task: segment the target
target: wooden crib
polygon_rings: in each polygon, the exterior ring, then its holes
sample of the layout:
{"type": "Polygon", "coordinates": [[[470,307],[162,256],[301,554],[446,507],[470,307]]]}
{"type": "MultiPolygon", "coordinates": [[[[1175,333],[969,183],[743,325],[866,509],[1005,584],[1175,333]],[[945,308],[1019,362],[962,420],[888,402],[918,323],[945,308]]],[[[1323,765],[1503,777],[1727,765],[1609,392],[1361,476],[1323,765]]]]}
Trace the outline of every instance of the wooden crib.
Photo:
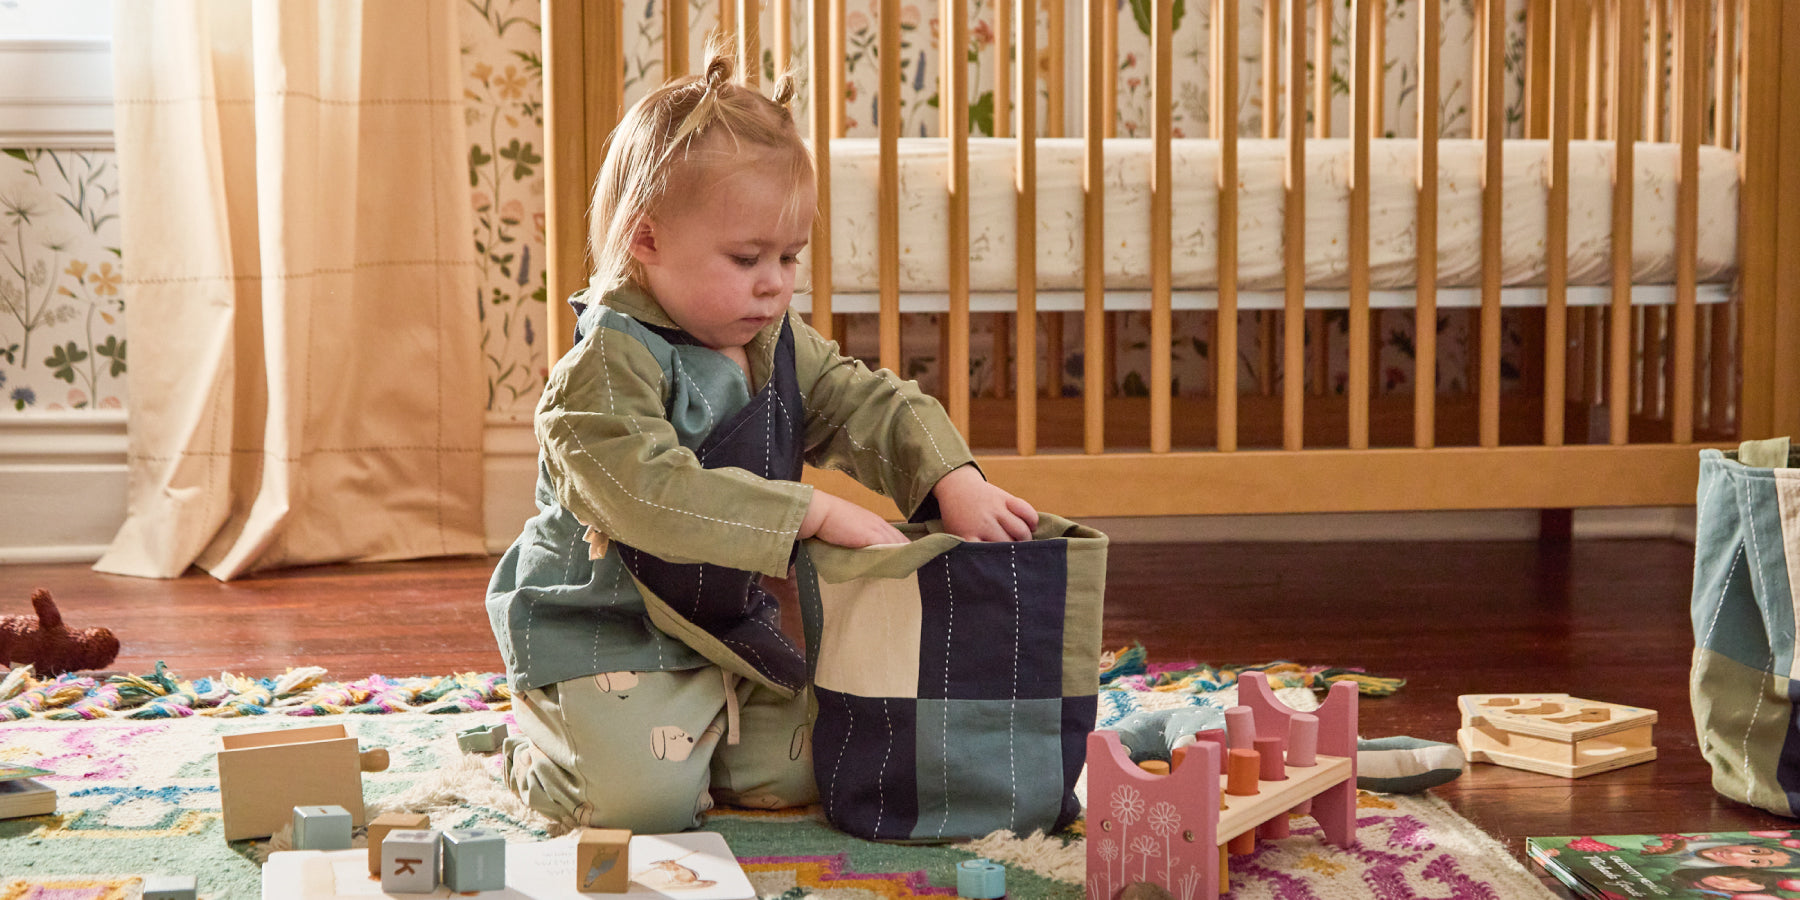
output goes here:
{"type": "MultiPolygon", "coordinates": [[[[1013,276],[1003,290],[971,288],[968,65],[941,65],[942,133],[945,284],[902,284],[901,146],[897,90],[880,90],[874,180],[875,283],[834,291],[833,154],[844,155],[844,1],[772,0],[772,22],[806,20],[807,58],[795,59],[787,27],[775,29],[769,59],[826,85],[799,114],[818,156],[820,215],[810,251],[810,295],[796,298],[820,332],[843,339],[851,315],[878,320],[871,362],[898,369],[904,317],[939,313],[940,397],[994,479],[1045,509],[1076,516],[1682,505],[1693,502],[1698,449],[1800,430],[1800,254],[1779,252],[1800,235],[1800,11],[1779,0],[1525,0],[1525,118],[1524,141],[1504,137],[1505,0],[1476,0],[1473,136],[1479,143],[1479,274],[1471,285],[1440,285],[1438,104],[1419,103],[1418,139],[1406,139],[1415,205],[1413,270],[1406,286],[1375,284],[1371,274],[1370,159],[1383,149],[1379,71],[1388,63],[1381,0],[1274,0],[1263,30],[1264,93],[1262,135],[1213,126],[1217,264],[1204,285],[1172,283],[1173,183],[1171,0],[1152,0],[1152,132],[1139,152],[1149,154],[1146,291],[1108,285],[1104,175],[1116,102],[1118,3],[1082,0],[1080,48],[1068,47],[1062,2],[997,7],[994,134],[1011,138],[1013,276]],[[1306,158],[1329,149],[1332,86],[1307,66],[1328,54],[1334,6],[1351,27],[1345,240],[1342,285],[1308,284],[1306,158]],[[1049,73],[1079,72],[1082,237],[1074,289],[1039,289],[1038,150],[1064,119],[1063,77],[1039,78],[1039,21],[1048,32],[1049,73]],[[1417,322],[1414,384],[1435,385],[1439,313],[1464,306],[1479,346],[1469,357],[1469,391],[1384,391],[1376,379],[1374,322],[1396,304],[1417,322]],[[1241,146],[1279,139],[1284,213],[1278,259],[1279,285],[1240,288],[1239,190],[1241,146]],[[1611,154],[1610,245],[1601,278],[1570,283],[1570,153],[1588,140],[1611,154]],[[1542,258],[1531,276],[1503,282],[1504,160],[1527,150],[1543,155],[1542,258]],[[1661,284],[1638,283],[1632,229],[1639,157],[1670,160],[1674,235],[1661,284]],[[1738,192],[1735,246],[1712,284],[1701,284],[1701,148],[1721,147],[1738,192]],[[1172,328],[1196,309],[1215,361],[1205,393],[1176,391],[1170,373],[1172,328]],[[1124,309],[1148,316],[1148,396],[1122,396],[1114,384],[1117,320],[1124,309]],[[1006,375],[975,397],[968,378],[973,321],[998,317],[994,354],[1006,375]],[[1066,319],[1081,331],[1079,391],[1057,384],[1066,319]],[[1343,317],[1344,384],[1327,385],[1328,315],[1343,317]],[[1516,377],[1502,390],[1502,316],[1525,335],[1516,377]],[[1248,376],[1239,374],[1240,329],[1257,336],[1248,376]]],[[[619,0],[543,0],[551,359],[564,352],[572,324],[561,299],[586,282],[585,211],[607,138],[622,111],[625,13],[619,0]]],[[[734,0],[716,12],[742,59],[763,61],[761,0],[734,0]]],[[[1420,0],[1419,92],[1439,96],[1441,0],[1420,0]]],[[[900,0],[878,0],[880,84],[900,83],[900,0]]],[[[1240,0],[1212,0],[1212,59],[1238,60],[1240,0]]],[[[1238,66],[1210,65],[1212,121],[1238,123],[1238,66]]],[[[942,0],[940,26],[959,62],[970,31],[966,0],[942,0]]],[[[892,511],[838,473],[809,472],[809,479],[892,511]]],[[[688,2],[658,3],[667,33],[688,34],[688,2]]],[[[663,72],[692,71],[687,41],[663,46],[663,72]]]]}

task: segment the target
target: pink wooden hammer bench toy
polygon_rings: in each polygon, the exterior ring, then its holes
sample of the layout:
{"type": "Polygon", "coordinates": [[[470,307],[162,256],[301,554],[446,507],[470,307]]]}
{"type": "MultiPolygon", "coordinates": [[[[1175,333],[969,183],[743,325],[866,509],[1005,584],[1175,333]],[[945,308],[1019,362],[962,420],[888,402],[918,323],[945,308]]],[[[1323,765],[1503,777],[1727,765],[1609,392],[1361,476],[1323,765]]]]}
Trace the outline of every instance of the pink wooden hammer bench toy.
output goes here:
{"type": "Polygon", "coordinates": [[[1174,750],[1169,774],[1154,774],[1133,763],[1115,731],[1095,731],[1088,736],[1087,900],[1114,900],[1135,884],[1155,885],[1181,900],[1214,900],[1229,888],[1227,855],[1251,853],[1258,837],[1279,838],[1289,835],[1288,813],[1310,813],[1321,827],[1326,843],[1346,848],[1355,842],[1357,687],[1344,681],[1332,686],[1324,703],[1313,713],[1298,712],[1276,699],[1264,677],[1239,679],[1239,705],[1226,711],[1226,728],[1199,732],[1195,744],[1174,750]]]}

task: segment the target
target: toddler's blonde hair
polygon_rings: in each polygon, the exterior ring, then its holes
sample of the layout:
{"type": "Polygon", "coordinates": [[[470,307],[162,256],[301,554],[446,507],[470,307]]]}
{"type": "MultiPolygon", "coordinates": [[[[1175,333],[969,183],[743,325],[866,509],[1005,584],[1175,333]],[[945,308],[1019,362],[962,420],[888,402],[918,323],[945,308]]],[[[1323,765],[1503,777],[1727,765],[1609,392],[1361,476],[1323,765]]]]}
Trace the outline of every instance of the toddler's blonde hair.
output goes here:
{"type": "Polygon", "coordinates": [[[613,133],[596,183],[590,213],[589,252],[595,268],[589,285],[601,294],[627,284],[645,285],[630,246],[639,222],[669,211],[670,202],[691,202],[708,194],[719,177],[738,168],[724,165],[752,152],[773,153],[772,160],[793,179],[792,201],[786,213],[789,223],[803,211],[815,174],[810,151],[801,139],[788,108],[795,93],[794,81],[786,74],[775,83],[773,100],[733,79],[733,59],[719,47],[712,48],[703,75],[676,78],[649,93],[629,109],[613,133]]]}

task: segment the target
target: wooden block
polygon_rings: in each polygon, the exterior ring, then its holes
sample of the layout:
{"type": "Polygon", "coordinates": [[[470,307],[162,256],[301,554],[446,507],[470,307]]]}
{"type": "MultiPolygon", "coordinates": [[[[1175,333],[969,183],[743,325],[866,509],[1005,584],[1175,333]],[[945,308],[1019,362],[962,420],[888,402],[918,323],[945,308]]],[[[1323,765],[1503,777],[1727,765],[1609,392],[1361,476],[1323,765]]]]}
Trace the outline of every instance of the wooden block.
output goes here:
{"type": "Polygon", "coordinates": [[[385,751],[360,752],[356,740],[340,724],[222,736],[217,756],[223,835],[227,841],[270,836],[290,821],[296,806],[340,806],[349,813],[353,827],[365,823],[360,772],[385,769],[385,751]]]}
{"type": "Polygon", "coordinates": [[[367,827],[368,869],[372,877],[379,877],[382,869],[381,848],[385,836],[392,831],[401,830],[430,830],[430,820],[428,814],[418,813],[385,813],[375,818],[367,827]]]}
{"type": "Polygon", "coordinates": [[[584,892],[622,893],[627,890],[630,882],[629,847],[632,831],[621,829],[582,828],[578,838],[576,851],[576,891],[584,892]]]}
{"type": "Polygon", "coordinates": [[[349,813],[342,806],[296,806],[292,811],[291,847],[295,850],[313,850],[330,851],[348,849],[352,846],[352,827],[349,813]]]}
{"type": "Polygon", "coordinates": [[[444,832],[441,840],[442,852],[442,882],[451,892],[473,892],[505,889],[505,857],[506,841],[499,833],[480,829],[457,829],[444,832]]]}
{"type": "Polygon", "coordinates": [[[433,893],[438,885],[439,832],[432,830],[395,830],[388,833],[382,842],[381,890],[392,893],[433,893]]]}
{"type": "Polygon", "coordinates": [[[141,900],[197,900],[197,882],[195,876],[177,875],[150,875],[142,878],[141,900]]]}

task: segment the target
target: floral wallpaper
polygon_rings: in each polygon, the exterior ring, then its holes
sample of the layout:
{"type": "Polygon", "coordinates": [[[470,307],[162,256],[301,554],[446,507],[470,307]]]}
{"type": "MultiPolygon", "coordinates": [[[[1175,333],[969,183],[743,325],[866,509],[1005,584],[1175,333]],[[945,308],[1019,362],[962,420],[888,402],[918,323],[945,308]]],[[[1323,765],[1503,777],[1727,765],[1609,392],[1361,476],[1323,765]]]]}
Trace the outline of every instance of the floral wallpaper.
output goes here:
{"type": "MultiPolygon", "coordinates": [[[[0,154],[0,391],[5,410],[120,407],[128,365],[118,224],[117,169],[112,152],[11,148],[0,154]]],[[[543,338],[546,297],[541,36],[538,0],[461,0],[470,200],[476,221],[470,244],[480,270],[476,303],[482,318],[487,410],[516,422],[528,419],[547,372],[543,338]]],[[[938,128],[938,5],[902,0],[902,134],[934,135],[938,128]]],[[[1207,57],[1212,4],[1203,0],[1175,0],[1176,135],[1205,135],[1208,125],[1207,57]]],[[[846,0],[846,106],[849,134],[876,134],[877,0],[846,0]]],[[[1149,0],[1120,0],[1118,133],[1148,133],[1149,0]]],[[[1441,134],[1469,134],[1468,77],[1474,0],[1446,0],[1442,49],[1441,134]]],[[[626,4],[626,100],[631,102],[662,80],[662,2],[635,0],[626,4]]],[[[971,133],[993,133],[994,0],[970,0],[971,133]]],[[[1260,134],[1262,3],[1252,1],[1240,11],[1240,129],[1260,134]]],[[[1204,315],[1180,312],[1175,319],[1174,372],[1183,393],[1205,390],[1211,379],[1204,315]]],[[[1384,337],[1375,382],[1381,389],[1410,389],[1412,318],[1409,311],[1379,315],[1375,330],[1384,337]]],[[[1403,61],[1386,67],[1384,132],[1396,136],[1412,135],[1419,99],[1415,64],[1403,61]]],[[[1148,317],[1128,314],[1119,324],[1118,391],[1146,393],[1148,317]]],[[[1350,0],[1333,2],[1333,132],[1347,131],[1350,0]]],[[[1470,316],[1446,311],[1440,318],[1440,390],[1462,386],[1465,348],[1474,338],[1470,316]]],[[[1525,0],[1508,0],[1508,133],[1520,134],[1525,0]]],[[[909,321],[905,373],[935,388],[938,378],[935,316],[909,321]]],[[[1387,0],[1389,57],[1409,61],[1416,53],[1418,0],[1387,0]]],[[[991,384],[994,315],[974,322],[972,380],[979,391],[991,384]]],[[[717,19],[713,0],[685,0],[690,5],[690,55],[697,67],[717,19]]],[[[1065,317],[1065,391],[1078,390],[1081,369],[1080,316],[1065,317]]],[[[1252,316],[1240,325],[1240,383],[1252,385],[1259,330],[1252,316]]],[[[874,355],[874,316],[855,316],[844,322],[850,350],[874,355]]],[[[807,55],[807,1],[797,0],[790,27],[796,61],[807,55]]],[[[764,74],[772,73],[773,13],[764,11],[764,74]]],[[[1333,341],[1332,388],[1344,386],[1342,339],[1333,341]]],[[[1343,313],[1327,313],[1326,327],[1341,337],[1348,333],[1343,313]]],[[[1518,328],[1509,326],[1507,371],[1516,366],[1518,328]]],[[[1078,3],[1066,13],[1072,41],[1081,21],[1078,3]]],[[[1046,7],[1039,5],[1039,44],[1048,44],[1046,7]]],[[[803,77],[797,109],[806,109],[813,83],[803,77]]],[[[1071,116],[1079,113],[1078,97],[1068,99],[1071,116]]]]}
{"type": "Polygon", "coordinates": [[[121,408],[128,369],[118,219],[117,170],[113,152],[11,148],[0,151],[0,395],[7,410],[121,408]]]}

